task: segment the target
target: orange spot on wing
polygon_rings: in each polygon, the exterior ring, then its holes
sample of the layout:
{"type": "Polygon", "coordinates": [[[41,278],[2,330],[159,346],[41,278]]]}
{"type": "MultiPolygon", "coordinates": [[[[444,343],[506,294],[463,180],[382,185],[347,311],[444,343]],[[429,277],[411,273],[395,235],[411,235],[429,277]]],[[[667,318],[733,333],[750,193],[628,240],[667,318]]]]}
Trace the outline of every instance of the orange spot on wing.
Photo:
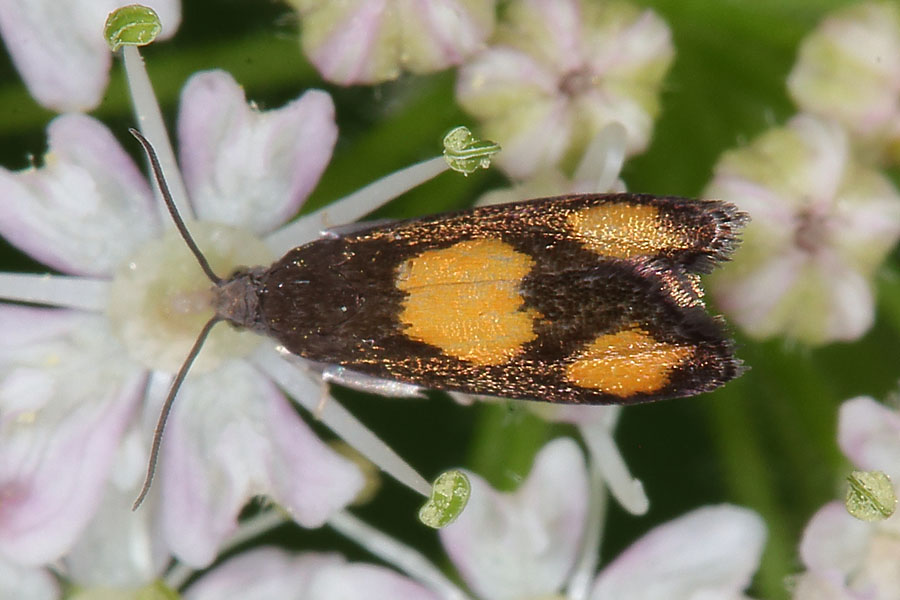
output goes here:
{"type": "Polygon", "coordinates": [[[596,206],[568,214],[567,221],[572,230],[573,235],[592,251],[604,256],[619,258],[653,255],[665,250],[682,249],[690,246],[689,241],[660,218],[659,211],[655,206],[643,204],[612,203],[596,206]]]}
{"type": "Polygon", "coordinates": [[[522,310],[524,301],[519,291],[521,282],[532,267],[533,259],[499,240],[485,239],[461,242],[445,249],[429,250],[405,262],[398,271],[397,287],[407,293],[398,319],[405,325],[404,333],[411,338],[440,348],[445,354],[480,365],[500,364],[507,361],[519,351],[522,345],[536,338],[533,327],[536,310],[522,310]]]}
{"type": "Polygon", "coordinates": [[[566,375],[569,381],[581,387],[599,390],[622,398],[641,393],[652,393],[660,390],[668,383],[671,370],[682,363],[693,354],[692,348],[660,342],[641,329],[634,327],[611,334],[605,334],[598,337],[566,367],[566,375]]]}

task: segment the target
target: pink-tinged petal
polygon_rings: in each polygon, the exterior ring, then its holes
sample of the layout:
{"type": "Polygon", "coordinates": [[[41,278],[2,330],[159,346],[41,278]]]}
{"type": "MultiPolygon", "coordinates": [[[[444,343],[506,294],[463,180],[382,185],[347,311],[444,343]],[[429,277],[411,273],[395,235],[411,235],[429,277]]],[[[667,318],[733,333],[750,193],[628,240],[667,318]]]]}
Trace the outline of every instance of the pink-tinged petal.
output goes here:
{"type": "Polygon", "coordinates": [[[792,579],[792,600],[872,600],[871,594],[865,593],[853,592],[846,587],[842,577],[837,576],[832,577],[827,574],[812,572],[806,572],[792,579]]]}
{"type": "Polygon", "coordinates": [[[591,600],[626,598],[630,600],[688,600],[696,598],[736,598],[748,585],[758,566],[765,539],[765,526],[759,516],[749,510],[726,505],[698,509],[655,528],[633,544],[600,573],[590,596],[591,600]]]}
{"type": "Polygon", "coordinates": [[[779,257],[773,257],[752,269],[744,269],[739,275],[735,274],[734,280],[723,274],[712,289],[717,305],[752,336],[765,337],[778,331],[785,326],[784,319],[790,319],[791,315],[785,311],[777,311],[778,306],[783,303],[805,265],[805,258],[800,252],[790,251],[779,257]]]}
{"type": "Polygon", "coordinates": [[[551,101],[556,95],[558,88],[558,75],[527,54],[512,48],[499,46],[492,48],[479,54],[471,61],[460,68],[455,93],[458,101],[463,108],[478,118],[487,119],[502,117],[523,103],[542,102],[551,101]]]}
{"type": "Polygon", "coordinates": [[[634,72],[661,63],[664,72],[674,55],[674,49],[670,28],[657,14],[650,10],[636,11],[626,10],[616,15],[614,9],[606,16],[601,9],[592,15],[596,21],[593,27],[584,28],[588,33],[585,52],[586,59],[594,73],[612,76],[612,82],[621,77],[634,79],[634,72]]]}
{"type": "Polygon", "coordinates": [[[153,206],[153,196],[143,176],[106,127],[91,117],[73,114],[57,117],[48,127],[49,148],[42,167],[13,172],[0,168],[0,231],[6,239],[45,264],[68,273],[107,277],[131,254],[138,244],[147,239],[157,230],[158,222],[153,206]]]}
{"type": "Polygon", "coordinates": [[[352,563],[344,565],[330,565],[318,572],[312,582],[308,595],[301,597],[297,596],[298,600],[333,600],[339,598],[377,600],[439,600],[440,596],[414,581],[384,567],[361,563],[352,563]]]}
{"type": "Polygon", "coordinates": [[[428,73],[461,63],[463,59],[474,52],[483,48],[485,39],[492,32],[494,21],[494,0],[395,0],[402,46],[395,49],[398,61],[409,71],[415,73],[428,73]]]}
{"type": "Polygon", "coordinates": [[[789,92],[801,109],[836,119],[850,130],[861,136],[878,138],[899,114],[898,95],[900,91],[900,11],[893,2],[864,2],[854,4],[833,13],[812,33],[802,42],[797,60],[787,80],[789,92]]]}
{"type": "Polygon", "coordinates": [[[542,103],[536,103],[519,107],[509,113],[507,117],[495,119],[484,127],[485,134],[492,139],[500,139],[504,131],[509,133],[503,146],[503,150],[497,155],[496,162],[513,178],[525,178],[549,165],[556,165],[562,160],[574,125],[570,120],[565,103],[559,99],[542,103]],[[515,125],[526,122],[527,126],[523,127],[515,125]],[[498,135],[493,134],[496,128],[498,135]]]}
{"type": "Polygon", "coordinates": [[[652,132],[655,113],[651,114],[641,104],[634,90],[610,88],[606,89],[589,89],[573,99],[572,106],[576,121],[585,125],[587,136],[579,135],[578,138],[587,138],[611,123],[620,123],[626,129],[626,152],[631,156],[643,151],[649,143],[652,132]]]}
{"type": "Polygon", "coordinates": [[[585,522],[588,499],[587,476],[583,455],[572,440],[565,438],[548,443],[537,456],[531,473],[519,490],[511,494],[502,494],[495,491],[480,477],[470,473],[472,488],[469,503],[456,522],[440,531],[441,540],[450,558],[470,587],[484,600],[502,600],[551,595],[559,591],[574,563],[585,522]]]}
{"type": "Polygon", "coordinates": [[[293,408],[275,386],[245,362],[233,360],[210,373],[190,378],[181,390],[179,400],[168,426],[161,473],[163,523],[167,541],[174,554],[192,566],[206,566],[215,559],[220,543],[236,529],[238,514],[246,502],[255,495],[267,494],[304,527],[319,527],[332,514],[351,502],[363,485],[363,478],[356,466],[326,446],[299,417],[293,408]]]}
{"type": "Polygon", "coordinates": [[[340,555],[308,553],[293,555],[281,549],[263,548],[249,551],[226,561],[189,587],[185,595],[186,600],[216,600],[239,597],[245,600],[325,600],[366,598],[372,600],[437,600],[438,596],[412,580],[384,567],[362,563],[348,563],[340,555]]]}
{"type": "Polygon", "coordinates": [[[0,444],[0,555],[24,564],[43,564],[57,559],[70,548],[98,508],[120,439],[142,396],[146,377],[127,357],[102,318],[82,313],[0,305],[0,325],[9,324],[15,334],[0,339],[0,412],[3,416],[0,444]],[[33,333],[24,332],[30,322],[33,333]]]}
{"type": "Polygon", "coordinates": [[[405,70],[417,73],[433,72],[461,62],[464,57],[481,48],[494,26],[494,0],[352,0],[341,2],[324,2],[313,0],[293,0],[303,19],[302,43],[304,50],[324,78],[339,84],[372,84],[394,79],[405,70]]]}
{"type": "Polygon", "coordinates": [[[822,320],[821,335],[825,339],[851,341],[859,338],[871,327],[875,320],[874,299],[870,283],[862,274],[849,267],[832,251],[824,251],[818,258],[817,271],[822,282],[821,289],[813,293],[828,303],[822,320]]]}
{"type": "Polygon", "coordinates": [[[794,165],[787,164],[795,185],[793,196],[800,202],[813,205],[821,203],[831,204],[835,198],[850,162],[850,149],[847,134],[837,123],[802,114],[791,119],[787,127],[795,133],[803,144],[806,155],[805,159],[794,165]]]}
{"type": "Polygon", "coordinates": [[[0,560],[0,598],[14,598],[18,600],[56,600],[62,597],[62,593],[56,579],[49,570],[44,568],[23,566],[0,560]]]}
{"type": "Polygon", "coordinates": [[[855,168],[844,181],[834,206],[834,216],[826,233],[836,251],[849,266],[868,276],[875,271],[900,238],[900,193],[890,180],[881,173],[855,168]]]}
{"type": "Polygon", "coordinates": [[[379,37],[388,37],[392,28],[387,13],[389,0],[352,0],[348,3],[323,3],[313,12],[303,14],[303,29],[301,40],[306,55],[325,79],[342,85],[359,84],[370,84],[396,78],[400,73],[400,65],[393,60],[393,49],[379,46],[379,37]],[[382,30],[389,30],[387,36],[382,30]]]}
{"type": "MultiPolygon", "coordinates": [[[[107,85],[112,56],[103,34],[103,29],[108,13],[116,8],[131,3],[123,0],[69,0],[62,2],[55,0],[0,0],[0,33],[19,72],[33,96],[44,106],[59,111],[88,111],[100,103],[107,85]]],[[[180,24],[180,2],[176,0],[147,0],[143,3],[157,10],[163,26],[161,38],[170,37],[180,24]]]]}
{"type": "Polygon", "coordinates": [[[900,483],[900,415],[869,397],[858,397],[842,403],[839,414],[838,442],[841,449],[857,468],[864,470],[880,470],[888,474],[896,483],[900,483]]]}
{"type": "Polygon", "coordinates": [[[559,74],[564,74],[579,69],[582,65],[582,60],[585,55],[585,48],[582,41],[584,14],[582,3],[578,0],[523,0],[508,5],[501,25],[496,36],[498,44],[509,44],[528,54],[549,69],[559,74]]]}
{"type": "Polygon", "coordinates": [[[279,548],[258,548],[240,554],[227,560],[206,574],[188,588],[185,594],[185,600],[219,600],[239,597],[245,600],[267,600],[272,599],[287,600],[296,599],[309,600],[308,592],[317,574],[326,568],[344,565],[345,561],[340,555],[307,553],[299,555],[293,555],[279,548]]]}
{"type": "Polygon", "coordinates": [[[703,193],[704,197],[726,199],[751,216],[754,225],[765,230],[767,241],[775,238],[770,245],[781,246],[792,242],[794,233],[794,212],[789,201],[784,199],[777,191],[757,181],[749,180],[737,174],[730,173],[727,168],[717,169],[716,177],[703,193]]]}
{"type": "Polygon", "coordinates": [[[337,137],[333,103],[326,93],[312,89],[280,109],[261,111],[247,103],[242,88],[224,71],[210,71],[193,76],[183,90],[178,124],[181,163],[191,198],[199,218],[243,227],[258,233],[268,232],[292,217],[315,186],[328,163],[337,137]]]}
{"type": "Polygon", "coordinates": [[[840,574],[846,576],[855,571],[865,557],[866,549],[875,530],[872,524],[861,521],[851,516],[841,502],[830,502],[817,511],[805,528],[799,549],[801,558],[808,569],[824,573],[840,574]]]}
{"type": "Polygon", "coordinates": [[[100,507],[94,517],[64,560],[69,581],[83,587],[97,587],[135,589],[148,585],[161,576],[170,559],[163,542],[161,529],[157,525],[158,506],[154,501],[157,497],[154,493],[144,501],[139,510],[133,511],[132,506],[142,484],[147,464],[147,451],[140,428],[135,423],[128,431],[119,447],[100,507]]]}

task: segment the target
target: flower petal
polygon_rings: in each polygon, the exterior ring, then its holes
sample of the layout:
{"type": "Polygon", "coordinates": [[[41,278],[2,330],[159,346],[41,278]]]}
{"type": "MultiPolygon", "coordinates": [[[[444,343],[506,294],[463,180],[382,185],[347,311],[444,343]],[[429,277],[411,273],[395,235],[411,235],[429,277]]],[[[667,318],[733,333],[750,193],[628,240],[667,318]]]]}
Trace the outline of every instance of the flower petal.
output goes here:
{"type": "Polygon", "coordinates": [[[864,592],[853,592],[847,589],[842,578],[838,576],[832,577],[827,574],[812,572],[805,572],[792,579],[793,587],[792,600],[872,600],[871,594],[864,592]]]}
{"type": "Polygon", "coordinates": [[[550,595],[559,591],[574,564],[585,521],[588,501],[587,476],[583,455],[571,438],[563,438],[549,443],[537,455],[532,471],[519,490],[511,494],[502,494],[495,491],[480,477],[470,474],[472,488],[469,503],[456,522],[440,531],[441,540],[448,554],[470,587],[486,600],[497,600],[550,595]]]}
{"type": "Polygon", "coordinates": [[[838,441],[840,448],[856,467],[865,470],[881,470],[890,476],[895,483],[900,483],[900,416],[896,412],[868,397],[858,397],[842,403],[839,414],[838,441]]]}
{"type": "Polygon", "coordinates": [[[631,600],[655,600],[659,598],[670,600],[688,600],[701,597],[720,598],[732,598],[747,587],[759,563],[765,538],[765,527],[759,516],[746,509],[725,505],[700,508],[655,528],[633,544],[600,573],[590,596],[591,600],[606,600],[616,598],[627,598],[631,600]]]}
{"type": "Polygon", "coordinates": [[[0,168],[0,195],[4,200],[0,209],[0,233],[12,243],[39,260],[64,272],[87,275],[110,275],[132,252],[136,246],[156,231],[158,224],[152,193],[140,172],[106,127],[93,118],[74,114],[57,117],[48,127],[49,149],[44,159],[46,165],[13,173],[0,168]]]}
{"type": "MultiPolygon", "coordinates": [[[[126,0],[68,0],[64,3],[53,0],[0,0],[0,32],[15,64],[30,92],[43,105],[59,112],[91,110],[98,105],[106,88],[111,60],[111,53],[103,36],[103,29],[108,13],[117,7],[129,4],[126,0]]],[[[160,17],[163,27],[160,37],[165,38],[172,35],[180,23],[180,2],[176,0],[145,0],[145,4],[156,10],[160,17]]]]}
{"type": "Polygon", "coordinates": [[[865,2],[846,7],[829,16],[801,45],[797,61],[788,78],[787,84],[791,95],[801,108],[839,121],[850,130],[864,136],[878,136],[900,113],[898,98],[900,94],[900,12],[894,2],[865,2]]]}
{"type": "MultiPolygon", "coordinates": [[[[163,522],[167,541],[174,554],[192,566],[206,566],[215,558],[219,544],[237,528],[237,517],[244,504],[254,495],[267,494],[286,509],[297,522],[306,527],[320,527],[330,515],[352,501],[363,484],[363,478],[356,466],[326,446],[301,419],[274,385],[243,361],[233,360],[210,373],[193,377],[186,381],[168,426],[161,473],[163,522]]],[[[167,386],[162,385],[151,392],[159,401],[167,386]]]]}
{"type": "Polygon", "coordinates": [[[48,569],[33,567],[26,567],[0,560],[0,598],[15,598],[19,600],[56,600],[62,597],[58,582],[48,569]]]}
{"type": "Polygon", "coordinates": [[[484,40],[494,27],[494,0],[351,0],[338,3],[318,0],[292,0],[303,18],[303,32],[301,39],[305,52],[324,78],[339,84],[372,84],[394,79],[404,70],[416,73],[428,73],[459,63],[466,56],[482,47],[484,40]]]}
{"type": "Polygon", "coordinates": [[[578,69],[584,52],[582,23],[585,17],[582,3],[578,0],[523,0],[508,5],[502,21],[495,36],[496,45],[513,47],[529,55],[549,69],[558,73],[564,73],[578,69]]]}
{"type": "Polygon", "coordinates": [[[805,528],[799,549],[802,561],[810,570],[825,573],[839,573],[846,576],[854,572],[865,557],[865,553],[874,529],[871,524],[856,519],[850,515],[844,505],[838,502],[830,502],[817,511],[805,528]]]}
{"type": "Polygon", "coordinates": [[[247,103],[242,88],[224,71],[211,71],[194,75],[183,89],[179,117],[180,159],[191,198],[199,218],[243,227],[258,233],[268,232],[292,217],[315,186],[328,163],[337,137],[333,103],[326,93],[314,89],[279,109],[260,111],[247,103]]]}
{"type": "Polygon", "coordinates": [[[5,334],[0,341],[0,412],[3,416],[0,445],[0,555],[24,564],[41,564],[53,561],[69,549],[98,508],[119,441],[140,400],[145,379],[108,331],[104,319],[83,313],[0,305],[0,328],[5,334]]]}
{"type": "Polygon", "coordinates": [[[308,590],[317,573],[331,566],[344,564],[344,559],[336,554],[320,554],[308,553],[295,556],[279,548],[258,548],[240,554],[227,560],[206,574],[188,588],[185,594],[185,600],[218,600],[230,598],[241,598],[245,600],[265,600],[276,598],[284,600],[297,599],[309,599],[308,590]]]}
{"type": "Polygon", "coordinates": [[[186,600],[219,600],[223,598],[241,598],[245,600],[266,600],[274,598],[285,600],[331,600],[341,598],[365,598],[373,600],[437,600],[437,596],[413,581],[387,568],[361,563],[348,563],[340,555],[307,553],[296,555],[274,548],[262,548],[246,552],[221,564],[190,587],[185,595],[186,600]]]}
{"type": "Polygon", "coordinates": [[[150,584],[161,576],[170,559],[162,540],[162,535],[157,523],[158,506],[153,501],[154,495],[145,500],[138,511],[132,510],[132,505],[143,482],[147,461],[147,452],[140,429],[135,422],[126,434],[121,444],[99,509],[69,554],[65,557],[68,579],[79,586],[128,589],[137,589],[150,584]]]}
{"type": "Polygon", "coordinates": [[[361,563],[342,565],[330,565],[318,572],[312,583],[309,595],[302,600],[331,600],[339,598],[364,598],[368,600],[438,600],[439,596],[412,580],[384,567],[361,563]]]}

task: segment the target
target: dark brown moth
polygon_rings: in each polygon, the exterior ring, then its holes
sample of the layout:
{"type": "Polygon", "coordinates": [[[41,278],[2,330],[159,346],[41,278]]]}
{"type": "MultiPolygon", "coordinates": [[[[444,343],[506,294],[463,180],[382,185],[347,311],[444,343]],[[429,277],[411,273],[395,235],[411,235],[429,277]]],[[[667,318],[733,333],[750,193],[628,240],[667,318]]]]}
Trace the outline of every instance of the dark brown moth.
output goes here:
{"type": "Polygon", "coordinates": [[[292,353],[320,365],[329,379],[364,389],[386,380],[420,388],[571,404],[628,404],[688,396],[715,389],[743,371],[721,319],[707,314],[698,277],[731,255],[747,216],[728,203],[626,193],[571,195],[476,208],[441,215],[370,225],[332,233],[292,250],[274,264],[241,270],[224,280],[213,272],[176,212],[152,147],[139,133],[133,132],[144,146],[173,219],[215,287],[215,317],[207,323],[173,383],[158,424],[142,500],[151,482],[164,423],[178,388],[207,334],[219,320],[271,337],[292,353]]]}

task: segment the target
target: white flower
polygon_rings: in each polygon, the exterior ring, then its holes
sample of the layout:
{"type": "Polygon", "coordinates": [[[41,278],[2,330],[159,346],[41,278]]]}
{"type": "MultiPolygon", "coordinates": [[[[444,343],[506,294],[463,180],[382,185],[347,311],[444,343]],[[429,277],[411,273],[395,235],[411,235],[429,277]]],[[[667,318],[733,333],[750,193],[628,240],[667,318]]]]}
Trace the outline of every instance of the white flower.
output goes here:
{"type": "MultiPolygon", "coordinates": [[[[134,3],[124,0],[0,0],[0,33],[14,63],[33,97],[44,106],[60,112],[71,111],[85,111],[95,108],[101,101],[108,82],[112,55],[103,34],[103,28],[108,14],[116,8],[134,3]]],[[[181,19],[179,0],[147,0],[142,3],[154,9],[159,15],[162,24],[161,39],[168,38],[177,30],[181,19]]]]}
{"type": "MultiPolygon", "coordinates": [[[[94,310],[49,309],[2,305],[0,318],[7,327],[0,349],[0,496],[0,555],[28,565],[50,562],[69,552],[100,510],[107,517],[112,509],[103,507],[107,481],[114,475],[124,507],[140,485],[146,457],[142,452],[113,470],[118,448],[134,423],[149,431],[169,381],[207,315],[194,299],[207,288],[178,237],[166,233],[149,188],[130,159],[101,124],[86,116],[65,115],[51,123],[45,167],[14,173],[0,171],[0,189],[4,198],[0,227],[6,238],[61,271],[82,277],[44,280],[61,305],[90,307],[94,310]]],[[[224,327],[205,351],[197,373],[183,387],[163,449],[159,511],[166,548],[190,565],[205,565],[213,560],[222,541],[235,529],[237,516],[248,497],[267,492],[302,524],[316,527],[353,498],[363,482],[356,468],[319,441],[257,364],[248,361],[259,341],[224,327]]],[[[247,106],[240,88],[226,73],[212,72],[194,76],[184,90],[179,128],[184,142],[182,157],[197,215],[196,230],[214,265],[225,273],[239,262],[273,255],[257,236],[273,229],[297,209],[326,164],[336,136],[331,99],[322,92],[310,92],[279,110],[260,113],[247,106]]],[[[21,292],[15,278],[6,286],[21,292]]]]}
{"type": "Polygon", "coordinates": [[[589,143],[610,122],[622,123],[626,131],[626,149],[629,156],[644,150],[649,142],[653,121],[659,109],[658,90],[674,54],[668,27],[656,14],[618,1],[555,0],[517,0],[506,7],[505,21],[499,25],[491,47],[461,67],[456,93],[462,107],[482,121],[484,136],[500,143],[503,149],[496,162],[515,178],[525,178],[551,165],[571,174],[589,143]]]}
{"type": "Polygon", "coordinates": [[[768,130],[745,147],[724,153],[716,167],[714,177],[703,195],[731,202],[752,216],[731,264],[709,276],[709,285],[720,309],[752,337],[763,338],[780,335],[812,344],[856,339],[868,330],[874,319],[874,302],[871,279],[900,236],[900,195],[888,178],[860,163],[853,155],[845,132],[838,124],[802,114],[785,126],[768,130]]]}

